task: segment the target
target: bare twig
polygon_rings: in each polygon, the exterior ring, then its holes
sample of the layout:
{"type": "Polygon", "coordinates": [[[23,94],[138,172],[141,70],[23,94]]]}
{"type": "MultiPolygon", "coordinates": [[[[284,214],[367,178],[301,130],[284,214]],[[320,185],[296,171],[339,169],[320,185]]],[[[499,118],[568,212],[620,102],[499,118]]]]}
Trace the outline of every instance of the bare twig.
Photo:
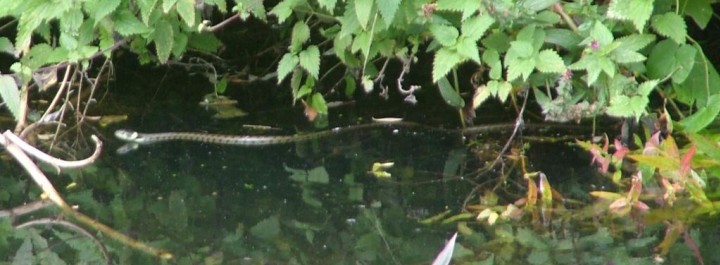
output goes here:
{"type": "Polygon", "coordinates": [[[34,212],[45,208],[54,205],[52,201],[44,199],[43,200],[39,200],[21,205],[8,210],[0,210],[0,218],[8,217],[12,218],[34,212]]]}
{"type": "Polygon", "coordinates": [[[206,30],[210,32],[215,32],[221,29],[229,24],[234,21],[240,19],[240,14],[238,13],[215,25],[207,28],[206,30]]]}
{"type": "Polygon", "coordinates": [[[85,159],[76,161],[68,161],[59,159],[51,156],[25,142],[10,131],[7,131],[1,135],[4,137],[0,140],[0,144],[6,145],[13,144],[26,153],[36,158],[57,168],[76,168],[86,166],[94,162],[100,155],[102,148],[102,143],[97,136],[93,135],[91,137],[96,145],[94,153],[89,157],[85,159]]]}

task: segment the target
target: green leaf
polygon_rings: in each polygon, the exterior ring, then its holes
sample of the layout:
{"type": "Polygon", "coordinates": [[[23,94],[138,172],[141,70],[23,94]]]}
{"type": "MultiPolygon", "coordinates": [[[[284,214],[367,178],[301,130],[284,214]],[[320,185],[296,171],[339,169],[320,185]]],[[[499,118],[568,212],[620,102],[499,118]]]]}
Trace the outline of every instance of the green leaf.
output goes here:
{"type": "MultiPolygon", "coordinates": [[[[321,93],[313,93],[312,97],[311,97],[309,102],[312,107],[319,113],[322,114],[327,114],[328,112],[328,107],[326,102],[324,98],[321,93]]],[[[317,174],[314,176],[312,175],[313,171],[311,171],[309,177],[311,177],[310,181],[312,181],[312,177],[314,177],[316,181],[320,181],[325,180],[325,183],[327,183],[327,172],[323,172],[325,173],[324,177],[323,175],[316,175],[320,173],[316,172],[313,173],[317,174]],[[318,180],[319,177],[322,180],[318,180]]]]}
{"type": "Polygon", "coordinates": [[[302,44],[307,41],[310,37],[310,28],[306,23],[302,21],[298,21],[294,26],[292,32],[291,45],[290,52],[296,52],[302,48],[302,44]]]}
{"type": "Polygon", "coordinates": [[[519,1],[521,8],[525,9],[531,12],[535,13],[539,11],[547,9],[551,6],[559,1],[560,0],[526,0],[524,1],[519,1]]]}
{"type": "Polygon", "coordinates": [[[670,40],[663,40],[658,43],[651,51],[646,64],[647,72],[648,77],[652,79],[662,79],[670,75],[676,67],[677,63],[674,55],[678,49],[678,44],[670,40]]]}
{"type": "Polygon", "coordinates": [[[437,10],[446,11],[451,11],[462,12],[461,20],[463,21],[469,17],[474,14],[482,8],[482,1],[454,0],[437,0],[437,10]]]}
{"type": "Polygon", "coordinates": [[[680,0],[679,6],[685,7],[684,8],[685,15],[691,16],[695,22],[701,29],[705,29],[707,25],[712,17],[713,13],[713,9],[712,4],[716,0],[680,0]]]}
{"type": "Polygon", "coordinates": [[[392,25],[395,15],[400,5],[401,1],[402,0],[376,0],[375,3],[378,7],[378,11],[379,10],[386,25],[392,25]]]}
{"type": "Polygon", "coordinates": [[[485,47],[494,49],[499,52],[503,53],[507,52],[510,46],[510,39],[505,33],[501,32],[495,32],[482,39],[481,42],[485,47]]]}
{"type": "Polygon", "coordinates": [[[458,54],[458,53],[447,48],[440,48],[435,54],[433,62],[433,69],[432,74],[433,78],[433,82],[436,82],[446,75],[451,70],[460,63],[462,62],[462,56],[458,54]]]}
{"type": "Polygon", "coordinates": [[[672,77],[672,81],[679,84],[684,82],[690,74],[694,65],[697,51],[694,46],[690,45],[684,44],[676,51],[674,55],[676,59],[677,66],[677,70],[673,73],[672,77]]]}
{"type": "Polygon", "coordinates": [[[14,54],[15,52],[14,46],[13,45],[11,41],[6,37],[0,37],[0,53],[14,54]]]}
{"type": "Polygon", "coordinates": [[[673,12],[666,12],[668,13],[653,16],[651,22],[652,27],[661,35],[670,38],[679,44],[684,44],[687,36],[687,31],[685,22],[683,18],[673,12]]]}
{"type": "Polygon", "coordinates": [[[467,20],[462,23],[461,28],[462,35],[471,40],[476,41],[480,39],[491,25],[495,22],[494,18],[488,14],[480,16],[475,16],[467,20]]]}
{"type": "Polygon", "coordinates": [[[62,19],[59,21],[60,25],[61,31],[71,33],[76,35],[84,19],[84,14],[79,6],[68,10],[62,15],[62,19]]]}
{"type": "Polygon", "coordinates": [[[278,23],[283,23],[292,13],[293,8],[295,8],[298,4],[298,0],[283,0],[274,7],[273,8],[269,13],[275,15],[278,19],[278,23]]]}
{"type": "Polygon", "coordinates": [[[648,96],[658,84],[660,80],[649,80],[640,84],[637,89],[639,95],[644,96],[648,96]]]}
{"type": "Polygon", "coordinates": [[[435,40],[445,47],[453,46],[456,42],[459,35],[458,30],[454,27],[446,25],[436,24],[432,24],[429,28],[435,40]]]}
{"type": "Polygon", "coordinates": [[[320,55],[318,47],[313,44],[306,49],[302,51],[298,54],[299,58],[299,62],[300,66],[308,72],[313,78],[318,79],[320,62],[320,55]]]}
{"type": "Polygon", "coordinates": [[[689,133],[687,136],[698,149],[700,151],[706,154],[711,158],[715,160],[720,160],[720,147],[717,142],[710,139],[702,135],[693,133],[689,133]]]}
{"type": "Polygon", "coordinates": [[[482,60],[490,67],[489,75],[491,79],[496,80],[502,78],[502,65],[499,57],[499,53],[493,49],[489,48],[485,50],[482,56],[482,60]]]}
{"type": "Polygon", "coordinates": [[[545,30],[546,34],[546,42],[551,44],[558,45],[565,49],[570,50],[576,49],[576,48],[583,39],[576,33],[572,31],[567,29],[562,29],[550,28],[545,30]]]}
{"type": "Polygon", "coordinates": [[[203,52],[214,53],[218,51],[223,44],[213,33],[209,32],[202,32],[200,33],[193,33],[189,35],[188,42],[188,46],[203,52]]]}
{"type": "Polygon", "coordinates": [[[168,21],[164,20],[159,20],[155,25],[154,31],[152,35],[152,39],[155,44],[157,56],[159,61],[164,64],[169,58],[170,54],[172,50],[174,37],[173,36],[173,30],[172,26],[168,21]]]}
{"type": "Polygon", "coordinates": [[[519,41],[514,41],[510,43],[511,45],[505,57],[505,65],[508,66],[518,59],[524,59],[531,58],[535,52],[531,43],[525,41],[521,41],[517,40],[519,41]]]}
{"type": "Polygon", "coordinates": [[[720,75],[710,61],[700,52],[696,52],[695,63],[691,72],[684,82],[680,85],[683,86],[677,91],[687,91],[691,99],[684,102],[687,104],[693,104],[694,101],[700,109],[708,105],[708,98],[712,95],[720,92],[720,75]]]}
{"type": "Polygon", "coordinates": [[[652,13],[654,0],[612,0],[610,4],[607,14],[608,17],[622,20],[628,20],[632,21],[637,31],[642,32],[646,23],[649,19],[652,13]]]}
{"type": "Polygon", "coordinates": [[[332,14],[335,8],[337,0],[318,0],[318,4],[323,8],[332,14]]]}
{"type": "MultiPolygon", "coordinates": [[[[265,6],[263,4],[263,0],[241,0],[237,1],[237,6],[243,5],[239,9],[238,7],[238,12],[248,12],[250,13],[262,21],[266,22],[267,18],[265,6]]],[[[225,3],[225,0],[215,0],[216,2],[220,2],[225,3]]],[[[292,1],[295,2],[297,1],[292,1]]]]}
{"type": "Polygon", "coordinates": [[[298,56],[290,53],[286,53],[279,62],[277,72],[278,84],[280,84],[287,75],[288,74],[298,65],[299,61],[299,60],[298,56]]]}
{"type": "Polygon", "coordinates": [[[175,5],[178,0],[163,0],[162,4],[162,8],[164,13],[169,13],[170,11],[175,5]]]}
{"type": "Polygon", "coordinates": [[[272,216],[268,218],[261,221],[255,225],[250,229],[250,234],[260,239],[265,240],[269,242],[274,239],[277,238],[280,233],[280,224],[278,216],[272,216]]]}
{"type": "Polygon", "coordinates": [[[20,117],[20,95],[18,87],[15,81],[11,76],[5,75],[0,75],[0,96],[8,109],[14,117],[17,122],[20,117]]]}
{"type": "Polygon", "coordinates": [[[149,25],[149,19],[157,4],[158,0],[136,0],[137,4],[140,10],[142,21],[147,25],[149,25]]]}
{"type": "Polygon", "coordinates": [[[88,13],[91,18],[95,20],[95,25],[108,15],[117,9],[121,2],[121,0],[98,0],[94,1],[85,1],[85,9],[88,13]]]}
{"type": "Polygon", "coordinates": [[[613,42],[614,38],[613,34],[612,33],[603,23],[599,21],[595,21],[594,26],[590,33],[590,37],[594,40],[598,42],[599,46],[602,47],[609,45],[613,42]]]}
{"type": "Polygon", "coordinates": [[[621,44],[616,50],[624,50],[637,51],[644,48],[655,40],[656,36],[652,34],[633,34],[617,39],[617,42],[621,44]]]}
{"type": "Polygon", "coordinates": [[[611,98],[610,105],[605,112],[609,115],[617,117],[633,117],[637,120],[645,113],[645,109],[649,103],[649,99],[645,96],[637,96],[629,97],[625,95],[618,95],[611,98]]]}
{"type": "Polygon", "coordinates": [[[548,49],[542,51],[538,54],[535,68],[539,71],[545,73],[563,73],[566,71],[566,67],[562,58],[558,55],[556,51],[548,49]]]}
{"type": "Polygon", "coordinates": [[[447,104],[456,108],[460,108],[464,107],[464,101],[450,83],[447,78],[443,77],[438,82],[438,87],[440,91],[441,95],[447,104]]]}
{"type": "Polygon", "coordinates": [[[536,67],[536,61],[533,57],[528,59],[523,59],[517,60],[506,66],[508,67],[506,81],[511,82],[522,75],[524,81],[526,81],[532,72],[536,67]]]}
{"type": "Polygon", "coordinates": [[[136,34],[143,34],[149,32],[150,28],[145,25],[128,10],[126,9],[122,9],[116,13],[114,17],[115,29],[121,36],[128,36],[136,34]]]}
{"type": "Polygon", "coordinates": [[[500,81],[492,80],[487,83],[487,86],[491,93],[494,95],[503,103],[506,101],[509,95],[512,90],[512,85],[508,82],[504,81],[500,81]]]}
{"type": "Polygon", "coordinates": [[[195,25],[195,0],[177,0],[176,9],[181,18],[184,20],[188,27],[191,27],[195,25]]]}
{"type": "Polygon", "coordinates": [[[717,117],[720,112],[720,94],[715,94],[710,97],[708,101],[707,106],[703,108],[699,108],[697,112],[690,116],[678,122],[682,126],[682,130],[686,132],[695,133],[703,129],[709,125],[717,117]]]}
{"type": "Polygon", "coordinates": [[[475,41],[464,37],[460,37],[455,47],[457,52],[465,58],[461,60],[470,59],[479,64],[481,63],[479,53],[478,47],[475,41]]]}
{"type": "Polygon", "coordinates": [[[371,13],[373,5],[373,0],[355,0],[354,3],[355,11],[359,24],[362,28],[366,30],[367,29],[367,25],[369,21],[372,14],[371,13]]]}

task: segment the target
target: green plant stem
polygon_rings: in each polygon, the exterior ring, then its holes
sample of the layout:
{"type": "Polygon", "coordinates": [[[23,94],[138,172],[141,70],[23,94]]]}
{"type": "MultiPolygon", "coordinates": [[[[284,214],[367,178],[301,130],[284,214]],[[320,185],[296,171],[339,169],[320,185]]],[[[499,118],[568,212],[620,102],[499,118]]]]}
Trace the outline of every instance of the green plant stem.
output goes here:
{"type": "Polygon", "coordinates": [[[577,26],[570,16],[566,13],[565,13],[563,8],[561,4],[556,2],[553,6],[553,10],[561,16],[566,24],[574,31],[576,32],[578,31],[578,27],[577,26]]]}
{"type": "MultiPolygon", "coordinates": [[[[453,69],[453,78],[454,88],[457,94],[460,95],[459,88],[459,83],[457,75],[457,70],[455,69],[453,69]]],[[[460,121],[462,128],[465,128],[466,126],[464,115],[462,108],[458,108],[457,110],[459,115],[460,121]]]]}

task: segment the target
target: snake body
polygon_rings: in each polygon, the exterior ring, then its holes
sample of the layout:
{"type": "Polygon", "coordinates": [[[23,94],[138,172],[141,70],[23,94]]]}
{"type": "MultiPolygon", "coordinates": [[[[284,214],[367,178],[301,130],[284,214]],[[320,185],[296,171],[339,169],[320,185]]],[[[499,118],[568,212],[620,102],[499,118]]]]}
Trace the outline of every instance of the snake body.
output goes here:
{"type": "MultiPolygon", "coordinates": [[[[173,141],[188,141],[226,145],[253,146],[263,146],[284,144],[297,142],[301,142],[365,128],[388,126],[422,126],[418,124],[407,122],[378,122],[373,123],[334,128],[329,130],[293,135],[231,135],[185,132],[142,133],[137,132],[130,130],[119,130],[115,131],[115,137],[127,143],[127,145],[118,149],[118,153],[125,153],[136,148],[140,145],[152,144],[173,141]]],[[[454,130],[443,130],[444,132],[468,134],[488,132],[512,129],[515,125],[510,122],[505,124],[499,124],[483,125],[454,130]]]]}

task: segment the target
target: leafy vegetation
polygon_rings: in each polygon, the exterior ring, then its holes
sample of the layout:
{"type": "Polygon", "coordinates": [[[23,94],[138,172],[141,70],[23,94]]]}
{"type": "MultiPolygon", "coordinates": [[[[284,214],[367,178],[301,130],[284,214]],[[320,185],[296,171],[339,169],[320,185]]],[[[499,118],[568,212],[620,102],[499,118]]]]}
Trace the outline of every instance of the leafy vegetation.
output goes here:
{"type": "MultiPolygon", "coordinates": [[[[277,1],[245,0],[93,0],[0,0],[0,16],[15,30],[0,36],[0,52],[13,56],[11,65],[0,74],[0,95],[19,132],[35,123],[54,122],[70,123],[64,113],[73,108],[74,124],[83,125],[92,101],[71,103],[71,97],[89,89],[90,99],[113,67],[113,53],[131,51],[142,64],[173,64],[200,65],[214,87],[213,100],[219,99],[228,86],[228,74],[215,69],[226,66],[187,57],[216,56],[223,46],[220,30],[239,20],[264,22],[284,44],[272,67],[278,86],[287,87],[294,103],[302,103],[309,119],[328,114],[328,101],[368,94],[387,98],[391,89],[413,104],[420,87],[438,89],[433,94],[458,113],[463,123],[489,100],[518,105],[518,98],[533,98],[546,120],[565,122],[608,116],[638,122],[653,114],[661,114],[661,125],[648,127],[647,133],[634,139],[637,151],[616,140],[615,144],[580,141],[615,189],[590,192],[598,201],[582,210],[593,214],[570,215],[547,175],[522,168],[525,194],[506,204],[490,199],[497,190],[497,186],[482,197],[483,203],[465,205],[462,213],[440,220],[457,225],[462,243],[466,236],[474,247],[456,248],[458,261],[482,260],[511,265],[518,253],[530,264],[594,264],[644,262],[670,256],[675,242],[682,236],[693,259],[703,263],[693,226],[703,218],[717,214],[717,193],[711,184],[717,181],[720,152],[716,137],[707,130],[720,113],[720,76],[698,41],[689,34],[689,28],[705,29],[713,18],[713,0],[615,0],[611,1],[505,0],[474,1],[454,0],[281,0],[277,1]],[[616,231],[601,229],[584,233],[559,234],[547,228],[564,228],[560,221],[586,221],[600,212],[609,214],[605,224],[619,227],[616,231]],[[643,237],[625,243],[614,240],[621,233],[632,233],[640,223],[664,231],[664,235],[643,237]],[[55,96],[48,106],[32,104],[39,91],[54,91],[55,96]],[[623,173],[623,161],[637,161],[637,170],[623,173]],[[496,250],[493,254],[472,251],[489,246],[496,250]],[[510,225],[519,220],[530,221],[530,226],[510,225]],[[657,253],[642,252],[650,245],[656,246],[657,253]],[[404,80],[410,74],[419,75],[419,79],[404,80]],[[483,235],[496,235],[487,241],[483,235]]],[[[394,252],[381,258],[377,253],[403,244],[385,232],[374,210],[366,210],[357,229],[366,232],[354,250],[360,260],[398,263],[394,252]]],[[[297,229],[308,242],[313,242],[320,228],[304,222],[283,222],[276,214],[260,221],[246,231],[265,247],[297,252],[280,243],[282,227],[297,229]]],[[[196,194],[175,190],[168,193],[167,204],[153,204],[152,217],[170,232],[188,229],[193,213],[187,212],[186,198],[196,194]]],[[[41,232],[30,229],[1,239],[19,245],[13,263],[23,264],[34,255],[44,262],[58,261],[41,232]]],[[[312,185],[329,182],[323,167],[308,171],[286,168],[302,188],[302,201],[313,207],[321,206],[312,185]]],[[[76,254],[65,262],[96,262],[103,259],[92,247],[92,237],[86,241],[66,243],[62,248],[76,254]]],[[[247,233],[243,226],[224,237],[228,254],[254,255],[241,240],[247,233]]],[[[142,213],[126,211],[120,198],[112,209],[93,208],[99,217],[113,215],[117,226],[127,225],[126,215],[142,213]]],[[[391,162],[375,162],[370,171],[377,177],[392,178],[391,162]]],[[[90,193],[73,199],[97,205],[90,193]]],[[[68,239],[66,232],[54,229],[52,238],[68,239]]],[[[192,255],[211,256],[206,248],[192,255]]],[[[9,224],[1,223],[0,230],[11,230],[9,224]]],[[[235,108],[232,117],[244,114],[235,108]]],[[[175,247],[176,241],[159,244],[175,247]]],[[[258,75],[262,69],[248,69],[258,75]]],[[[218,261],[207,258],[206,265],[218,261]]]]}

